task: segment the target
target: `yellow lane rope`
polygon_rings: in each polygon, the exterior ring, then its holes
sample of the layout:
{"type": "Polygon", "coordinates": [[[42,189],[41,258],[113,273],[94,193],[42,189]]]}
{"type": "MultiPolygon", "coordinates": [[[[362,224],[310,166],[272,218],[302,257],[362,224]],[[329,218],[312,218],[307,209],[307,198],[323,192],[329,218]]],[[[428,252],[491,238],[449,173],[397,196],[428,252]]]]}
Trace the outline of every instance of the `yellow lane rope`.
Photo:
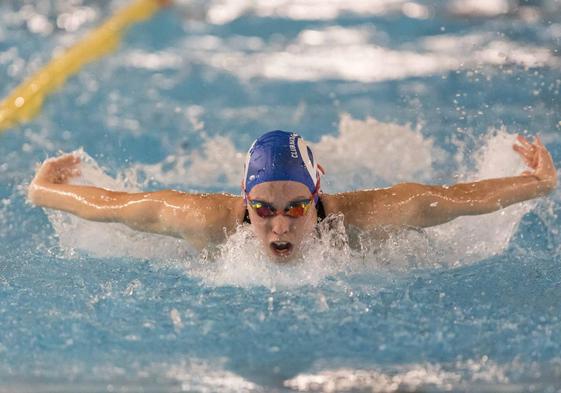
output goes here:
{"type": "Polygon", "coordinates": [[[61,55],[53,59],[44,67],[15,88],[0,104],[0,132],[17,124],[28,121],[37,115],[46,96],[58,88],[71,76],[77,72],[85,65],[103,56],[116,49],[125,30],[133,24],[148,19],[163,6],[171,2],[164,0],[135,0],[133,3],[119,10],[102,25],[89,33],[77,43],[72,46],[61,55]]]}

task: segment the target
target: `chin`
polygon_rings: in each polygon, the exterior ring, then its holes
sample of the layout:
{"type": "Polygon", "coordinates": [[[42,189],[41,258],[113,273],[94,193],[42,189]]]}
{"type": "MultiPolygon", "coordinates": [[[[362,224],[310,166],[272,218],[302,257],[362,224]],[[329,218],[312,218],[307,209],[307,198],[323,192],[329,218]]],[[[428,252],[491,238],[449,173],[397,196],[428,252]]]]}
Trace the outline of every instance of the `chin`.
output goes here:
{"type": "Polygon", "coordinates": [[[295,253],[292,252],[288,254],[283,255],[279,255],[275,253],[271,252],[267,253],[270,259],[275,262],[280,264],[292,262],[295,258],[295,253]]]}
{"type": "Polygon", "coordinates": [[[272,261],[279,264],[285,264],[292,263],[296,258],[294,255],[280,256],[273,254],[269,253],[269,256],[272,261]]]}

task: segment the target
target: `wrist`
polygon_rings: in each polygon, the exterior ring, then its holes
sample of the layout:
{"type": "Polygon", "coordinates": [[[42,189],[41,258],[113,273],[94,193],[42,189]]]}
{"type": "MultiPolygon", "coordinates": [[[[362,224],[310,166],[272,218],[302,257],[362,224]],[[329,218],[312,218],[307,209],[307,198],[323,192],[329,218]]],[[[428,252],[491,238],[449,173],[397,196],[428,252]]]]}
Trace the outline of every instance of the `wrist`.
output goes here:
{"type": "Polygon", "coordinates": [[[555,190],[555,189],[557,186],[557,178],[555,177],[551,178],[550,178],[542,180],[541,181],[543,185],[542,187],[545,192],[546,193],[550,193],[555,190]]]}

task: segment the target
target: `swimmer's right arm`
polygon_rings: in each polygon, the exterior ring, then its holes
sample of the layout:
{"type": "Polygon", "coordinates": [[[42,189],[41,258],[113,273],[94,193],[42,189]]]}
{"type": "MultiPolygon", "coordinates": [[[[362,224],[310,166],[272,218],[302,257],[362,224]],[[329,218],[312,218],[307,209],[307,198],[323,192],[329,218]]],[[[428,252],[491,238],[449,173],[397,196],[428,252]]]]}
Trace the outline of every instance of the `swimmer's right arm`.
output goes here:
{"type": "Polygon", "coordinates": [[[225,237],[225,233],[233,231],[243,215],[244,207],[242,197],[222,194],[189,194],[171,190],[137,193],[119,192],[90,186],[67,184],[70,179],[79,174],[78,165],[80,159],[76,156],[70,154],[45,161],[29,186],[28,195],[30,202],[39,206],[65,211],[88,220],[104,222],[119,222],[137,230],[188,239],[195,246],[202,248],[210,242],[219,242],[225,237]]]}

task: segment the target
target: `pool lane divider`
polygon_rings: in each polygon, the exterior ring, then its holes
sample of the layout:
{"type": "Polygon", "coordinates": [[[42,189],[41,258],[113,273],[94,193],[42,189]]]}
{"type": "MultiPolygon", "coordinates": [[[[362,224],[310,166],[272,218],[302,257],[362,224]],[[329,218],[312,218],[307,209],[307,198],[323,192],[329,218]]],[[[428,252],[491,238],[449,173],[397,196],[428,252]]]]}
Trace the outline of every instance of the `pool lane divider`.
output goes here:
{"type": "Polygon", "coordinates": [[[163,7],[170,4],[171,0],[135,0],[130,4],[117,11],[103,24],[90,32],[83,38],[60,55],[52,59],[49,63],[18,86],[0,103],[0,132],[14,126],[31,120],[38,114],[43,104],[45,97],[63,85],[68,78],[78,72],[83,66],[96,60],[115,50],[118,46],[124,32],[130,27],[136,23],[147,20],[163,7]]]}

